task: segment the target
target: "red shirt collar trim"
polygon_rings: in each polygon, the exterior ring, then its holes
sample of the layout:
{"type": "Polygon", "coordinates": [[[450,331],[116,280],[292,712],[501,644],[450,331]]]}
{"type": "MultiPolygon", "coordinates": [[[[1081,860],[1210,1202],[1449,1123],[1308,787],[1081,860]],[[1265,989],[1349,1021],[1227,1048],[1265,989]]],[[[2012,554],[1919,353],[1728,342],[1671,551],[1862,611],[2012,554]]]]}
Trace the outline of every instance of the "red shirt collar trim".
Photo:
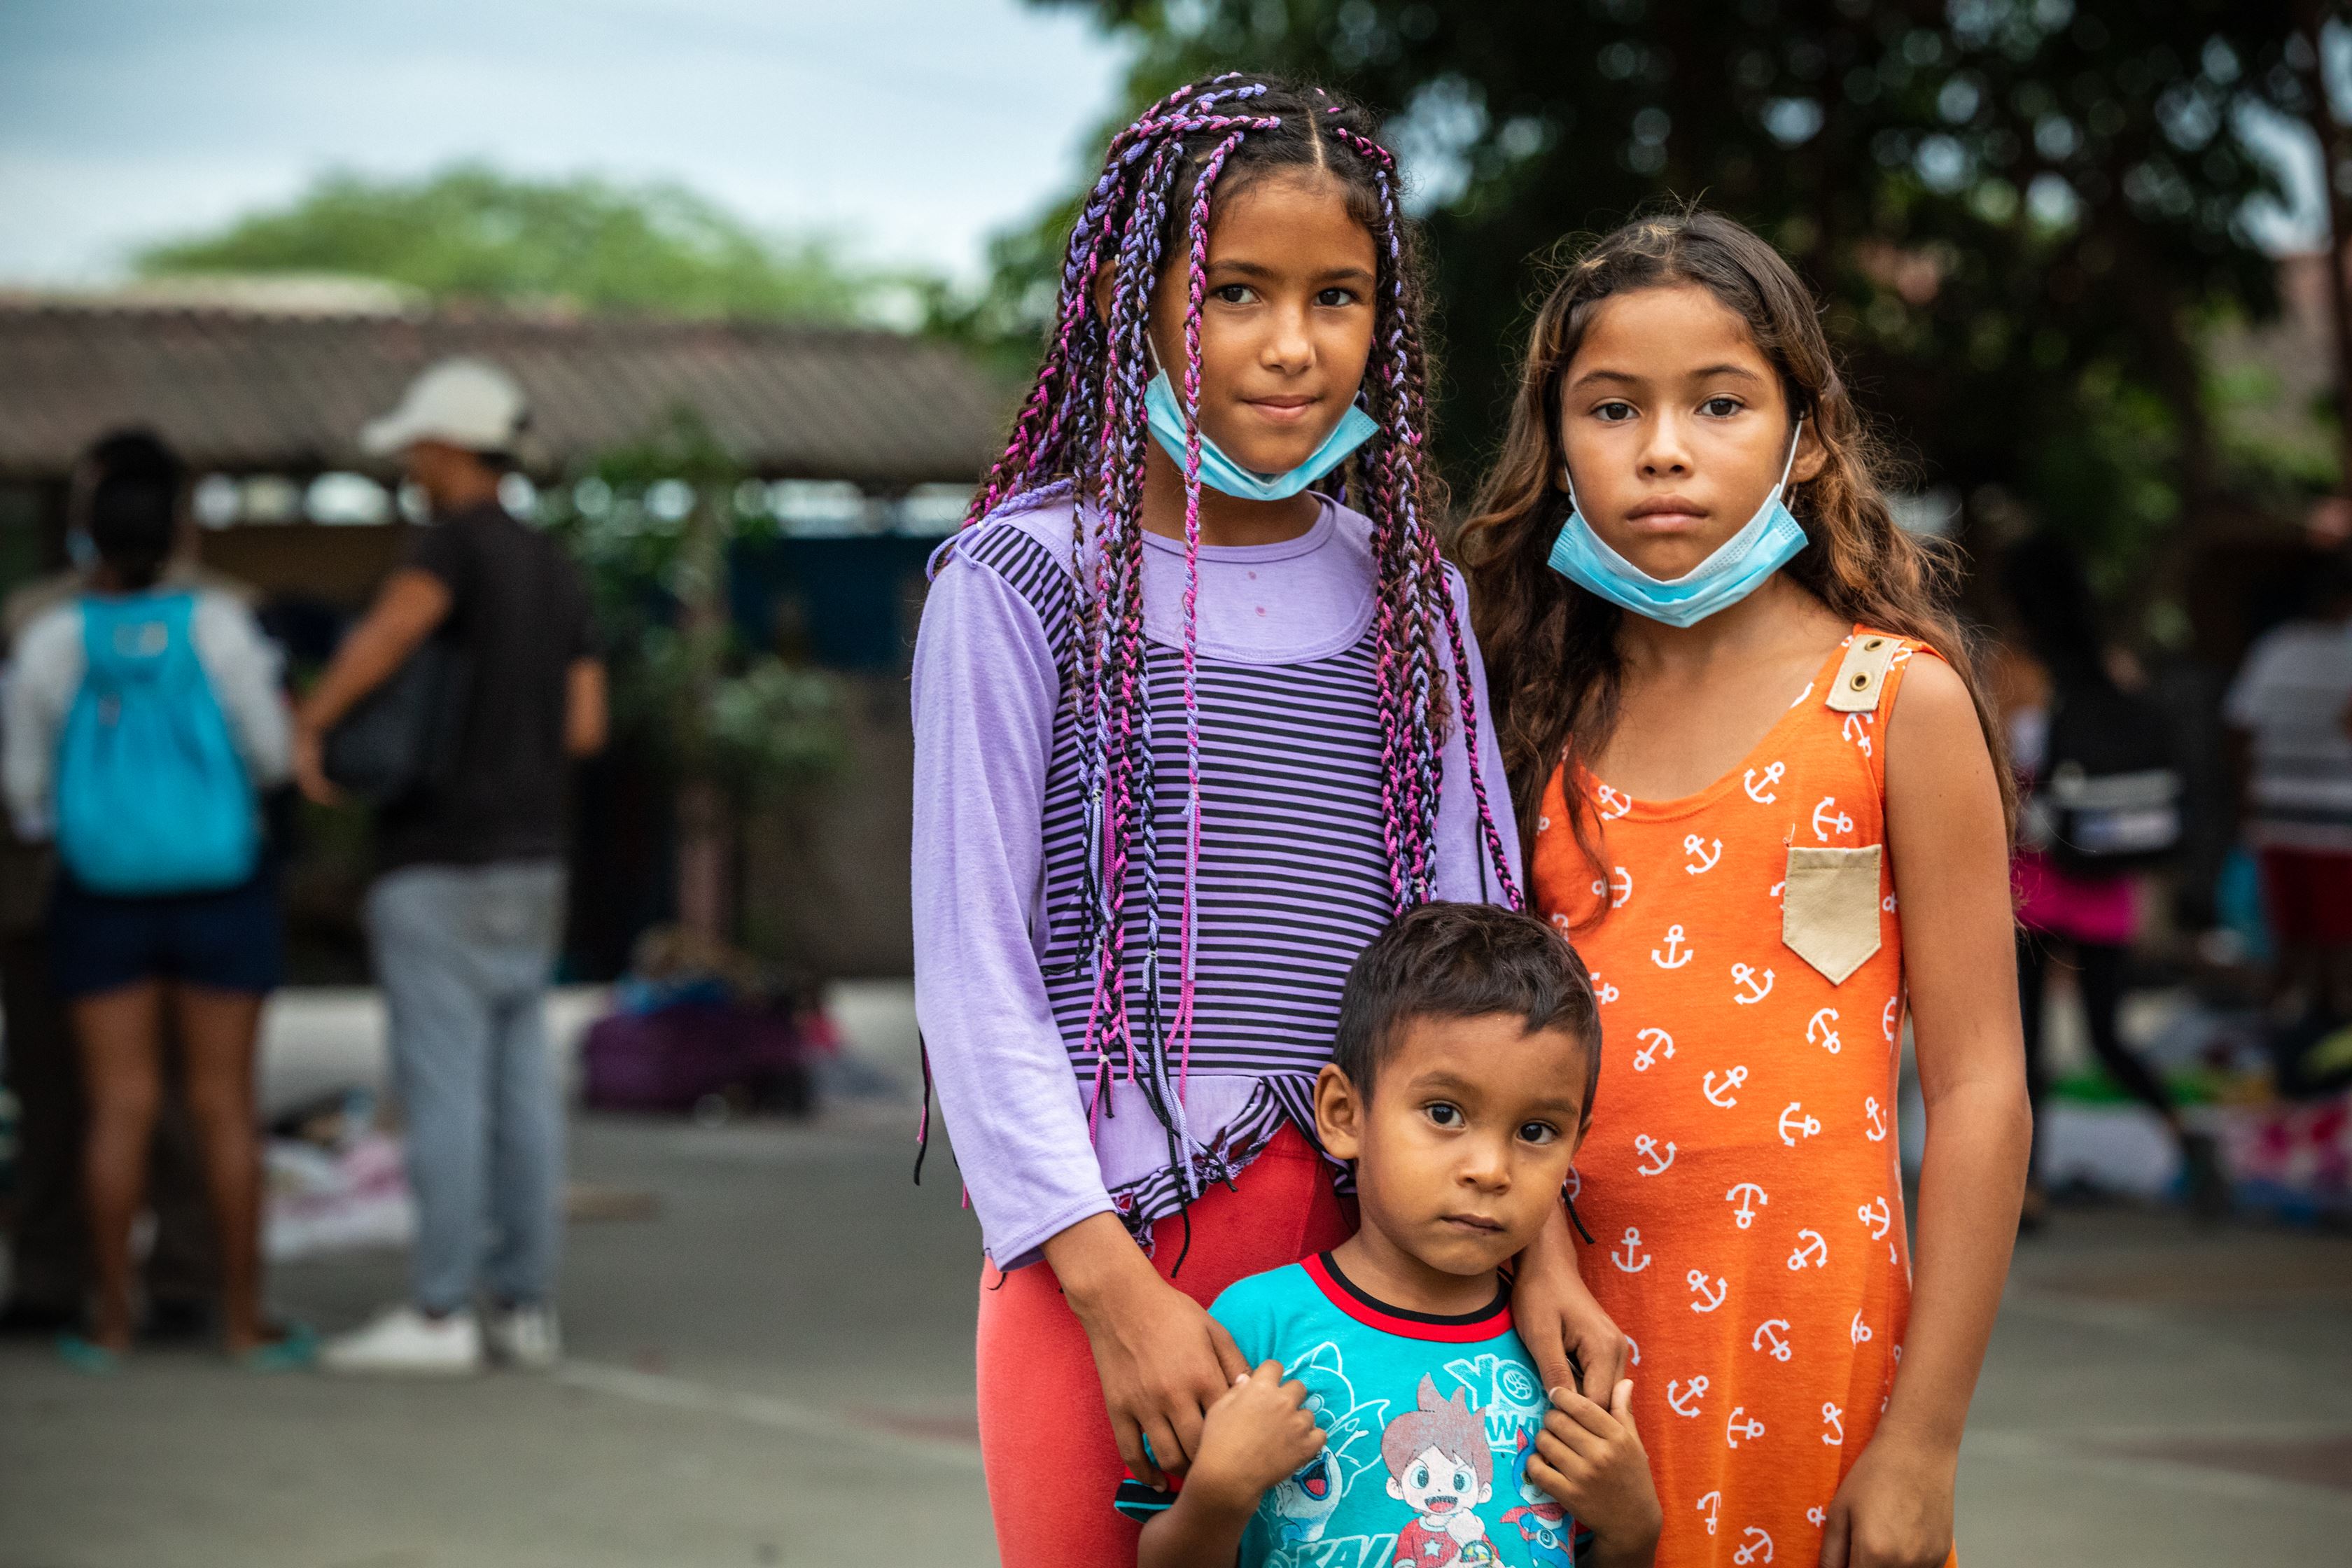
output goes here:
{"type": "Polygon", "coordinates": [[[1302,1259],[1302,1268],[1335,1308],[1360,1322],[1386,1333],[1408,1339],[1444,1343],[1477,1343],[1510,1331],[1513,1325],[1507,1286],[1502,1288],[1493,1304],[1474,1313],[1448,1316],[1416,1312],[1379,1301],[1345,1276],[1327,1252],[1302,1259]]]}

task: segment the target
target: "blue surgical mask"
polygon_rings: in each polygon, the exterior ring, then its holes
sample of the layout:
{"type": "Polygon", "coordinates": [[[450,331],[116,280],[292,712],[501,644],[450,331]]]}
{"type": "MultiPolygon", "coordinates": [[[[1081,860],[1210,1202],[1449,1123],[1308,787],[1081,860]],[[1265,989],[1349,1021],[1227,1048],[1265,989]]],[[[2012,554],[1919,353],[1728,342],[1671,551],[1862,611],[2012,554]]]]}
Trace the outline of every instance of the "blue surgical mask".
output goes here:
{"type": "Polygon", "coordinates": [[[1592,593],[1635,614],[1676,627],[1687,627],[1745,598],[1807,545],[1806,534],[1784,503],[1786,486],[1801,434],[1801,421],[1780,478],[1751,520],[1689,573],[1670,582],[1656,579],[1628,562],[1598,536],[1576,509],[1571,481],[1568,481],[1571,510],[1549,555],[1549,565],[1592,593]]]}
{"type": "MultiPolygon", "coordinates": [[[[1228,496],[1249,500],[1274,501],[1296,496],[1318,478],[1337,468],[1378,430],[1377,421],[1351,402],[1339,424],[1306,461],[1280,474],[1260,474],[1238,465],[1202,432],[1201,438],[1201,482],[1228,496]]],[[[1146,391],[1146,412],[1150,432],[1182,472],[1187,461],[1187,429],[1184,412],[1164,371],[1156,374],[1146,391]]]]}

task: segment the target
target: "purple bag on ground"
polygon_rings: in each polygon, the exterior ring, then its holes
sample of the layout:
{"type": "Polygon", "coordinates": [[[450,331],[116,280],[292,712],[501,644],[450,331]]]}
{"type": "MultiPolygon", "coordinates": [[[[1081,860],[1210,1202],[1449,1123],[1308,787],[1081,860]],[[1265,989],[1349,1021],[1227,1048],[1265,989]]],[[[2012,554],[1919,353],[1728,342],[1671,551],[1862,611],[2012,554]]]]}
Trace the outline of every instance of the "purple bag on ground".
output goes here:
{"type": "Polygon", "coordinates": [[[809,1074],[799,1030],[787,1008],[749,1008],[711,1001],[684,1001],[646,1012],[616,1012],[593,1025],[583,1045],[583,1101],[590,1110],[688,1112],[716,1096],[734,1107],[802,1113],[810,1106],[809,1074]]]}

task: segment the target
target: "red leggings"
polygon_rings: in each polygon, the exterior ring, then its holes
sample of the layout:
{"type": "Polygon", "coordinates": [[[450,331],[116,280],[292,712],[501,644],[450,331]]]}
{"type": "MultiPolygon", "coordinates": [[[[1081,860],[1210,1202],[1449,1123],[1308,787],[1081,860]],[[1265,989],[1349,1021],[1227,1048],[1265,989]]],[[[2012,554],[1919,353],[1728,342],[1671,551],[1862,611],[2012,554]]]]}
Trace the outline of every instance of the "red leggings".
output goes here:
{"type": "MultiPolygon", "coordinates": [[[[1110,1568],[1135,1561],[1139,1526],[1115,1512],[1112,1497],[1127,1473],[1117,1449],[1088,1341],[1046,1264],[1041,1262],[1007,1275],[983,1268],[977,1341],[978,1416],[982,1456],[1003,1568],[1110,1568]]],[[[1337,1245],[1353,1232],[1354,1217],[1332,1186],[1329,1166],[1296,1129],[1286,1125],[1230,1190],[1218,1186],[1192,1206],[1191,1251],[1173,1283],[1205,1306],[1237,1279],[1288,1264],[1337,1245]]],[[[1165,1276],[1182,1247],[1182,1221],[1171,1217],[1156,1229],[1155,1262],[1165,1276]]]]}

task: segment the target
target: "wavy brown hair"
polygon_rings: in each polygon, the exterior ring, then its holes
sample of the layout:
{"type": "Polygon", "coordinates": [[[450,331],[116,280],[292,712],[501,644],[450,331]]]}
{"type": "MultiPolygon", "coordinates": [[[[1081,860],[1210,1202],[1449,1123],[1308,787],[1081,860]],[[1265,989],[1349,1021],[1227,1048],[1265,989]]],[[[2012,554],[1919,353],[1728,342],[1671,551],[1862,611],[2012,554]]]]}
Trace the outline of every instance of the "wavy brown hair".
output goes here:
{"type": "Polygon", "coordinates": [[[1884,458],[1842,379],[1810,292],[1782,258],[1754,232],[1724,215],[1696,209],[1634,220],[1587,247],[1562,269],[1537,313],[1503,447],[1461,532],[1458,548],[1472,584],[1475,628],[1489,670],[1494,717],[1512,784],[1522,843],[1532,853],[1535,817],[1552,769],[1564,763],[1574,834],[1597,866],[1596,821],[1575,766],[1603,749],[1621,714],[1620,609],[1549,568],[1547,555],[1570,509],[1554,477],[1565,464],[1559,386],[1602,301],[1645,287],[1701,286],[1746,322],[1759,350],[1778,373],[1792,416],[1810,416],[1827,458],[1816,478],[1792,486],[1787,501],[1810,543],[1782,570],[1840,617],[1926,643],[1958,671],[1972,697],[2013,831],[2016,803],[2000,728],[1974,664],[1969,638],[1949,605],[1960,565],[1953,547],[1899,529],[1884,497],[1884,458]]]}

